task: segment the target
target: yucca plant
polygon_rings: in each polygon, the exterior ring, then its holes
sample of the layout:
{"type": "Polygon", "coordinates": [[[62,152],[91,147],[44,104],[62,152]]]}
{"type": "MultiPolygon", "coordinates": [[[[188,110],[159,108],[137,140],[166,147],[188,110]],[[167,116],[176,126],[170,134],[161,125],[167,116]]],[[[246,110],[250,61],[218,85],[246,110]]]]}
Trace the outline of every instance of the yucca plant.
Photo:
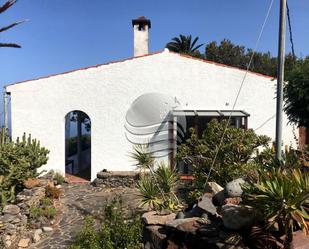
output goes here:
{"type": "Polygon", "coordinates": [[[150,171],[150,174],[146,175],[139,180],[137,187],[140,192],[140,197],[142,198],[141,202],[143,206],[147,205],[154,210],[161,211],[165,209],[170,210],[176,210],[180,208],[180,203],[176,195],[175,190],[178,180],[178,176],[176,171],[167,166],[163,163],[160,163],[158,167],[155,171],[150,171]]]}
{"type": "Polygon", "coordinates": [[[149,146],[147,145],[135,145],[133,148],[133,152],[130,153],[130,156],[135,162],[136,167],[141,171],[144,171],[152,168],[154,164],[154,158],[151,152],[149,152],[149,146]]]}
{"type": "Polygon", "coordinates": [[[140,179],[137,184],[137,187],[140,193],[139,195],[142,199],[141,200],[141,205],[143,206],[148,205],[149,208],[153,210],[158,210],[163,203],[161,198],[159,196],[159,190],[158,186],[154,182],[152,176],[148,175],[146,175],[140,179]]]}
{"type": "Polygon", "coordinates": [[[295,228],[300,228],[307,233],[309,233],[309,228],[308,224],[309,218],[309,174],[300,171],[299,169],[285,170],[281,168],[276,168],[266,172],[259,171],[259,179],[257,183],[250,183],[242,186],[244,191],[243,198],[244,202],[254,207],[263,214],[269,225],[271,225],[277,222],[282,233],[285,234],[285,240],[284,242],[285,248],[290,248],[293,237],[293,232],[295,228]]]}

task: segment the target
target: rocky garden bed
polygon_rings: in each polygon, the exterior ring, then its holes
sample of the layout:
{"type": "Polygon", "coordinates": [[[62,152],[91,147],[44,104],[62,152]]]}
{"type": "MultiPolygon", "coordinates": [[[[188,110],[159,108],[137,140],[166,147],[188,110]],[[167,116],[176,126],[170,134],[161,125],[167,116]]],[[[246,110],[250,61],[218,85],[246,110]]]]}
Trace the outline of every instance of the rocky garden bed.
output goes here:
{"type": "Polygon", "coordinates": [[[30,244],[38,242],[42,238],[47,236],[53,229],[53,225],[59,213],[57,209],[59,205],[60,190],[61,186],[60,184],[54,185],[53,179],[45,178],[39,179],[30,179],[24,182],[25,188],[17,194],[13,203],[7,204],[3,207],[0,217],[0,236],[3,248],[26,248],[30,246],[30,244]]]}

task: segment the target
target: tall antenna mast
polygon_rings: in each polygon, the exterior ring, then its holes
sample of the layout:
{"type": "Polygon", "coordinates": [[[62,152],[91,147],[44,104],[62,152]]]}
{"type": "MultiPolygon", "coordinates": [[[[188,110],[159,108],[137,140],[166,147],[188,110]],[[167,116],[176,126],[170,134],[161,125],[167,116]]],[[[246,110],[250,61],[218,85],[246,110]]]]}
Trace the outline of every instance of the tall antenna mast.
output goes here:
{"type": "Polygon", "coordinates": [[[283,103],[283,91],[284,73],[285,51],[285,46],[286,24],[286,14],[287,9],[286,8],[287,0],[280,0],[280,8],[279,29],[279,33],[278,56],[277,79],[277,93],[276,116],[276,147],[275,145],[276,153],[276,159],[280,160],[282,156],[282,125],[283,103]]]}

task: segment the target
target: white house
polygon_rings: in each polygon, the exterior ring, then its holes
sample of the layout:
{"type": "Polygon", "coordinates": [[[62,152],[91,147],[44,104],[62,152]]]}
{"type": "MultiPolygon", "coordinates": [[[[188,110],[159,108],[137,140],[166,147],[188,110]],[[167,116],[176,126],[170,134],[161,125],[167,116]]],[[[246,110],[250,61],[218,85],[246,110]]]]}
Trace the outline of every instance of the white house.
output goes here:
{"type": "MultiPolygon", "coordinates": [[[[44,169],[52,169],[69,173],[74,160],[77,173],[82,166],[83,162],[91,168],[91,181],[95,178],[97,172],[103,169],[117,171],[134,170],[133,162],[128,155],[132,151],[133,143],[150,142],[154,151],[158,154],[158,158],[167,161],[176,148],[176,139],[184,135],[177,132],[177,121],[182,119],[185,131],[192,125],[203,125],[212,117],[226,117],[232,114],[232,121],[235,126],[253,128],[259,134],[264,134],[274,139],[275,133],[275,121],[274,117],[276,108],[275,91],[275,82],[273,78],[252,72],[248,73],[234,112],[230,111],[245,73],[244,70],[167,51],[148,53],[148,34],[150,26],[150,21],[143,18],[133,20],[134,34],[134,57],[122,60],[16,83],[6,86],[6,91],[11,97],[11,127],[13,139],[20,136],[25,132],[40,140],[41,144],[50,150],[49,160],[44,169]],[[66,147],[65,135],[73,115],[66,115],[73,111],[83,111],[87,121],[91,120],[91,151],[87,146],[89,158],[83,158],[83,151],[81,143],[77,143],[80,163],[74,156],[69,157],[66,147]],[[162,109],[165,103],[167,110],[162,109]]],[[[287,124],[287,117],[284,115],[283,142],[288,145],[294,144],[293,127],[287,124]]],[[[82,126],[78,124],[77,133],[89,134],[82,126]]]]}

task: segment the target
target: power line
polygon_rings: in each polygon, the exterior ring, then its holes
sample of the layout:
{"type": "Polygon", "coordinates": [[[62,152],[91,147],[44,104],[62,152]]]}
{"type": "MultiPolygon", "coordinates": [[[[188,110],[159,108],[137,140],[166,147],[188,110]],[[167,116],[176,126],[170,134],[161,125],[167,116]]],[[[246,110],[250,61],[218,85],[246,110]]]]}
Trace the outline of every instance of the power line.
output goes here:
{"type": "Polygon", "coordinates": [[[276,115],[275,113],[274,115],[269,118],[265,121],[259,126],[255,129],[253,130],[256,131],[260,129],[270,121],[277,116],[276,115]]]}
{"type": "Polygon", "coordinates": [[[246,71],[243,78],[238,91],[232,107],[232,109],[230,113],[225,127],[218,146],[216,150],[215,155],[213,160],[209,171],[206,178],[205,185],[205,187],[208,182],[209,178],[212,171],[219,152],[223,142],[224,137],[230,122],[232,115],[233,112],[235,108],[242,89],[246,78],[248,74],[251,65],[258,46],[265,27],[271,11],[274,1],[275,0],[272,0],[269,7],[263,23],[261,27],[261,29],[256,42],[249,62],[247,66],[246,71]]]}
{"type": "Polygon", "coordinates": [[[290,11],[288,3],[288,0],[286,3],[287,12],[287,16],[289,29],[289,35],[290,39],[291,47],[292,54],[294,59],[296,59],[296,57],[294,47],[293,35],[292,30],[291,20],[290,15],[290,11]]]}

